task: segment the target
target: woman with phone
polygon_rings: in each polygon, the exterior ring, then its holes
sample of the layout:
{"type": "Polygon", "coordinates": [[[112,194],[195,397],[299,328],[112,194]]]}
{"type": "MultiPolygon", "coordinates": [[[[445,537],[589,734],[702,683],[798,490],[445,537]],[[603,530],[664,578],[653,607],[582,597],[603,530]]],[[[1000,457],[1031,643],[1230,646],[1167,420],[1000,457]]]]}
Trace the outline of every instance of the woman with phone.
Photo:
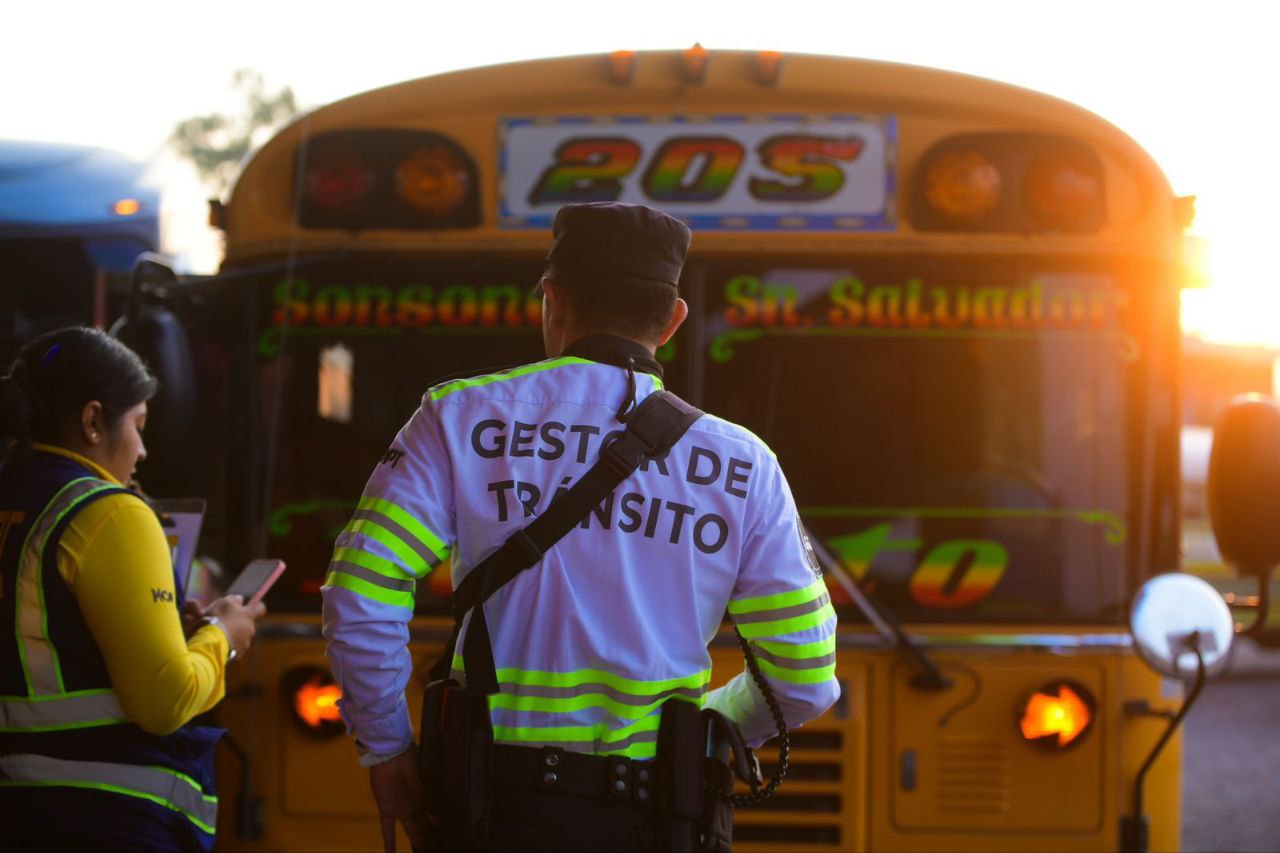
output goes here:
{"type": "Polygon", "coordinates": [[[0,813],[4,813],[3,843],[22,849],[211,849],[217,822],[212,750],[223,730],[190,724],[192,718],[212,708],[224,696],[226,663],[247,651],[264,605],[232,596],[184,610],[165,535],[154,512],[127,485],[146,454],[142,434],[156,381],[135,353],[99,330],[65,327],[26,344],[0,384],[0,736],[0,813]]]}

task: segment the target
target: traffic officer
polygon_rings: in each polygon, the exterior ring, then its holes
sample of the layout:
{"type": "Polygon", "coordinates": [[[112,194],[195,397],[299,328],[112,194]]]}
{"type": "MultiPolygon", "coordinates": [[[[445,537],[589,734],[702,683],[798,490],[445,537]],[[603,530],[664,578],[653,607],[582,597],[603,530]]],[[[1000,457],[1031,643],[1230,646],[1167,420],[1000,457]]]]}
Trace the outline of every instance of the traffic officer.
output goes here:
{"type": "MultiPolygon", "coordinates": [[[[661,705],[675,696],[714,706],[736,722],[753,746],[776,731],[765,701],[744,672],[712,691],[708,646],[727,612],[751,644],[789,726],[802,724],[824,712],[839,695],[834,673],[835,613],[802,533],[792,495],[773,452],[747,429],[706,414],[663,457],[649,461],[552,548],[484,604],[500,691],[489,699],[497,769],[487,837],[492,849],[652,849],[655,843],[646,804],[590,796],[545,791],[543,767],[527,758],[558,746],[587,777],[614,755],[645,763],[655,756],[661,705]]],[[[448,382],[431,388],[372,474],[351,522],[339,537],[323,591],[328,657],[343,694],[341,709],[370,775],[388,849],[394,847],[395,820],[402,820],[416,847],[424,838],[419,806],[421,783],[404,692],[412,666],[406,646],[415,580],[450,559],[455,589],[468,572],[596,462],[602,442],[636,404],[663,385],[655,350],[670,339],[689,313],[677,287],[692,235],[684,224],[650,207],[611,203],[566,205],[557,214],[541,288],[546,360],[491,375],[448,382]]]]}

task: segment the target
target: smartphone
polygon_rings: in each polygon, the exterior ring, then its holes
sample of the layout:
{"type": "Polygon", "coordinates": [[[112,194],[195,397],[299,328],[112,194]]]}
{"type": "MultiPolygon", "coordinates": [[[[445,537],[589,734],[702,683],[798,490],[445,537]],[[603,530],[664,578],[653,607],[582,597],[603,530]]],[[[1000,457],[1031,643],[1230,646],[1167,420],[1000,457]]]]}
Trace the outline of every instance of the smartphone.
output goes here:
{"type": "Polygon", "coordinates": [[[282,560],[268,558],[252,560],[235,579],[223,595],[242,595],[246,604],[258,603],[287,567],[282,560]]]}

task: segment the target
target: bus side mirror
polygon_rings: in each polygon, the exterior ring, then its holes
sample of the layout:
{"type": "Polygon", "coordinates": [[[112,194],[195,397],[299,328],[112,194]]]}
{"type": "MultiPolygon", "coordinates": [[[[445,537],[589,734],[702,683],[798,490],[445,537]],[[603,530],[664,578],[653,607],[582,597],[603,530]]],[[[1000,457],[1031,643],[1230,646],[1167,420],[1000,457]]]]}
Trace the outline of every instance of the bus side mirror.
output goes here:
{"type": "Polygon", "coordinates": [[[1160,674],[1186,681],[1217,674],[1227,665],[1234,636],[1234,620],[1223,598],[1209,583],[1193,575],[1175,572],[1153,576],[1144,583],[1134,600],[1131,612],[1130,627],[1139,656],[1160,674]]]}
{"type": "Polygon", "coordinates": [[[1256,394],[1238,396],[1223,413],[1215,428],[1207,480],[1207,495],[1209,514],[1218,547],[1225,560],[1235,565],[1241,573],[1254,576],[1259,580],[1258,617],[1250,631],[1262,630],[1268,615],[1272,571],[1280,561],[1280,527],[1276,514],[1280,511],[1280,409],[1275,400],[1256,394]]]}
{"type": "Polygon", "coordinates": [[[148,455],[141,478],[150,493],[170,496],[187,494],[187,470],[197,409],[196,376],[188,336],[179,318],[162,303],[163,288],[176,284],[176,277],[158,256],[145,253],[135,262],[128,313],[113,324],[109,332],[137,353],[146,363],[159,382],[158,394],[148,403],[148,422],[145,437],[148,455]]]}

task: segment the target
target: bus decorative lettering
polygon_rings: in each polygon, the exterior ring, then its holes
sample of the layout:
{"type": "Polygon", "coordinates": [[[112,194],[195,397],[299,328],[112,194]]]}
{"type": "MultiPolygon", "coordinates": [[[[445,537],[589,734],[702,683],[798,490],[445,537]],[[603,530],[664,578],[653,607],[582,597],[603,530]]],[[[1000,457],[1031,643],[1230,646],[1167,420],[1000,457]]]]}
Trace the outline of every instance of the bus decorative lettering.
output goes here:
{"type": "MultiPolygon", "coordinates": [[[[908,587],[912,599],[921,606],[936,609],[969,607],[988,597],[1004,577],[1009,561],[1008,552],[1001,543],[991,540],[947,540],[934,545],[911,575],[908,587]]],[[[853,580],[864,585],[872,581],[872,565],[877,557],[887,552],[898,551],[918,553],[924,544],[921,538],[892,538],[892,523],[885,522],[857,533],[826,541],[853,580]]]]}
{"type": "Polygon", "coordinates": [[[641,149],[634,141],[620,137],[600,137],[596,138],[574,138],[567,140],[556,149],[554,163],[545,169],[529,194],[528,200],[531,205],[574,203],[617,200],[622,190],[622,179],[634,170],[640,159],[641,149]]]}
{"type": "Polygon", "coordinates": [[[755,177],[750,178],[748,189],[752,196],[761,201],[780,202],[815,202],[834,196],[845,185],[845,171],[832,161],[851,163],[862,153],[865,143],[857,136],[840,139],[798,135],[785,135],[770,138],[761,143],[757,149],[763,166],[791,180],[785,181],[755,177]]]}
{"type": "Polygon", "coordinates": [[[973,605],[990,595],[1004,575],[1008,565],[1008,552],[1000,543],[988,540],[955,540],[940,543],[931,550],[912,576],[909,586],[911,597],[922,606],[932,608],[959,608],[973,605]]]}
{"type": "Polygon", "coordinates": [[[745,153],[741,144],[727,137],[678,137],[669,140],[656,152],[641,183],[644,192],[651,200],[665,202],[710,202],[721,198],[727,191],[743,162],[745,153]]]}
{"type": "Polygon", "coordinates": [[[797,312],[798,296],[796,288],[785,285],[762,284],[757,277],[750,276],[737,276],[726,283],[726,300],[728,304],[724,313],[725,320],[732,326],[745,327],[758,325],[767,327],[780,326],[792,327],[812,324],[812,318],[802,316],[797,312]]]}
{"type": "Polygon", "coordinates": [[[275,327],[382,328],[389,330],[433,326],[493,329],[538,328],[541,322],[541,301],[533,297],[531,290],[513,285],[492,285],[480,287],[464,284],[455,284],[438,287],[430,285],[409,285],[398,288],[365,285],[349,286],[336,284],[317,287],[302,279],[285,279],[272,289],[274,306],[270,320],[275,327]]]}
{"type": "MultiPolygon", "coordinates": [[[[1060,288],[1049,290],[1039,281],[1023,286],[992,286],[931,287],[920,279],[912,279],[903,284],[868,285],[856,276],[843,276],[828,288],[826,310],[817,313],[832,328],[864,327],[882,329],[1076,330],[1105,330],[1111,328],[1119,295],[1103,290],[1060,288]]],[[[732,327],[808,326],[813,324],[816,318],[799,312],[796,287],[763,282],[753,275],[732,276],[725,284],[724,320],[732,327]]]]}

